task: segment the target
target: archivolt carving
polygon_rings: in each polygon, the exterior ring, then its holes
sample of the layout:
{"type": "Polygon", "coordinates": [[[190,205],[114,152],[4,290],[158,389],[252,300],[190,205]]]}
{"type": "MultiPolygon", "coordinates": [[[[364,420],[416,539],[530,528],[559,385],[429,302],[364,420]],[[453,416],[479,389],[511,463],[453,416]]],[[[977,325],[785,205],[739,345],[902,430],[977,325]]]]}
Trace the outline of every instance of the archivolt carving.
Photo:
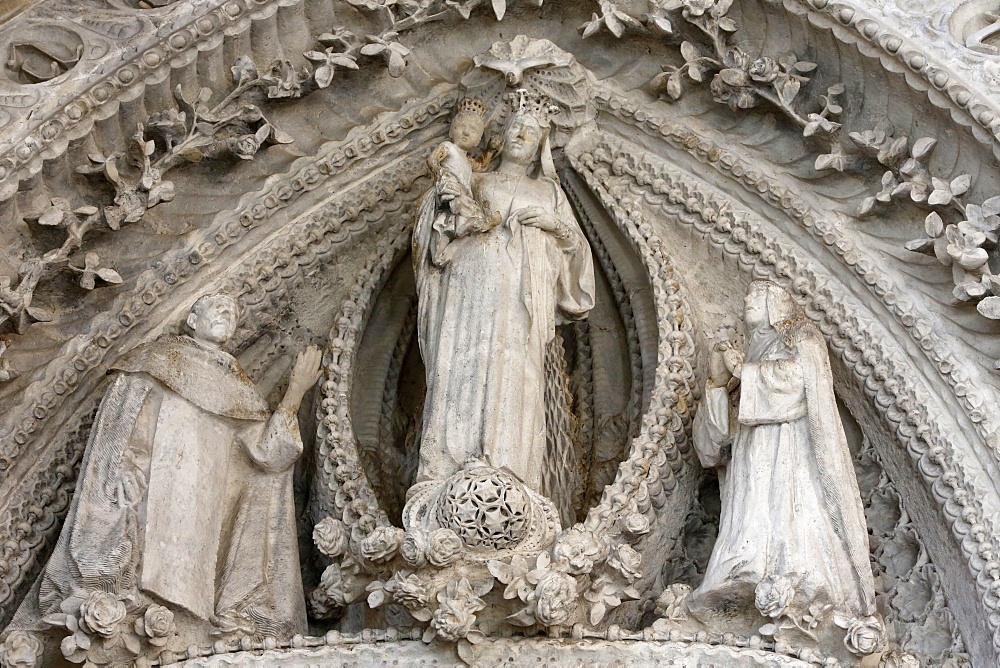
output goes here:
{"type": "MultiPolygon", "coordinates": [[[[663,147],[707,164],[795,226],[847,272],[886,319],[886,329],[872,323],[853,302],[839,300],[839,285],[766,229],[735,214],[705,188],[683,180],[664,163],[607,134],[600,145],[573,145],[566,154],[587,185],[568,186],[580,209],[589,187],[629,237],[658,281],[652,288],[660,313],[684,312],[683,298],[653,226],[627,197],[696,229],[750,273],[770,275],[795,291],[908,453],[950,523],[976,581],[985,619],[993,633],[1000,573],[992,519],[998,506],[990,478],[999,461],[994,397],[978,383],[978,369],[957,355],[924,307],[909,297],[833,216],[818,216],[812,199],[797,195],[789,183],[684,125],[665,118],[604,86],[597,86],[594,108],[603,115],[597,124],[638,130],[644,145],[663,147]],[[928,377],[945,381],[924,392],[913,379],[923,377],[890,341],[892,332],[907,337],[927,360],[928,377]],[[976,463],[976,453],[948,440],[948,434],[970,424],[988,462],[976,463]],[[961,407],[961,414],[946,416],[941,404],[961,407]],[[626,198],[612,183],[632,191],[626,198]]],[[[141,335],[155,329],[176,297],[206,281],[217,281],[241,295],[253,317],[266,321],[281,310],[303,275],[334,254],[336,247],[385,219],[394,221],[381,232],[376,252],[383,256],[407,234],[400,216],[415,196],[409,189],[422,172],[420,151],[409,152],[363,194],[352,180],[362,159],[391,154],[409,141],[418,143],[440,131],[433,123],[450,109],[447,94],[423,101],[295,165],[289,174],[276,178],[173,251],[63,349],[7,415],[0,469],[27,472],[24,455],[49,439],[45,474],[24,482],[24,496],[4,508],[4,525],[12,528],[4,546],[0,598],[9,603],[18,594],[64,503],[83,435],[62,436],[62,451],[45,432],[53,417],[92,411],[91,399],[70,412],[67,400],[99,389],[95,371],[141,335]],[[218,259],[244,253],[245,246],[259,243],[270,220],[287,215],[298,220],[271,241],[287,251],[258,251],[231,271],[220,272],[218,259]],[[304,194],[323,188],[345,187],[335,203],[312,218],[303,218],[304,194]]],[[[330,15],[326,3],[267,2],[245,3],[234,0],[196,17],[177,12],[155,40],[135,48],[135,59],[106,69],[90,89],[28,129],[5,150],[6,193],[66,149],[67,140],[87,135],[95,122],[152,85],[170,91],[176,75],[189,84],[205,75],[195,63],[209,62],[218,70],[221,46],[241,37],[255,20],[263,32],[279,33],[279,20],[326,31],[330,15]]],[[[616,480],[583,523],[588,531],[606,530],[631,512],[628,499],[648,495],[657,503],[675,502],[670,490],[685,486],[683,419],[688,403],[690,322],[659,318],[657,357],[665,373],[643,377],[642,341],[629,340],[636,395],[630,398],[631,421],[649,400],[643,428],[616,480]]],[[[908,82],[973,129],[977,139],[995,149],[999,122],[986,97],[973,92],[926,53],[859,8],[843,3],[784,1],[786,7],[880,60],[889,71],[905,69],[908,82]]],[[[350,69],[360,55],[383,61],[392,70],[406,64],[409,49],[387,33],[411,28],[434,16],[421,3],[413,16],[387,14],[388,8],[372,3],[388,27],[370,39],[335,31],[325,37],[326,50],[311,52],[313,86],[323,87],[336,69],[350,69]]],[[[596,25],[616,34],[638,26],[637,19],[613,3],[601,3],[596,25]]],[[[587,372],[589,339],[580,326],[574,339],[580,382],[573,390],[582,405],[593,390],[587,372]]],[[[4,99],[15,116],[25,113],[32,90],[4,99]]],[[[341,381],[326,389],[325,409],[341,408],[341,381]]],[[[97,259],[79,267],[91,281],[108,268],[97,259]]],[[[55,204],[50,218],[94,215],[55,204]]],[[[619,632],[580,631],[578,637],[627,637],[619,632]]],[[[457,588],[448,597],[470,601],[478,595],[457,588]]],[[[354,477],[331,471],[340,491],[354,477]]],[[[77,67],[91,67],[98,57],[88,52],[77,67]]],[[[583,413],[583,429],[602,429],[583,413]]],[[[356,312],[344,313],[348,326],[356,328],[356,312]]],[[[378,280],[374,264],[362,278],[378,280]]],[[[465,14],[479,3],[472,1],[458,7],[465,14]]],[[[507,3],[492,3],[499,18],[507,3]]],[[[948,180],[952,196],[963,188],[948,180]]],[[[612,277],[612,291],[623,290],[612,277]]]]}

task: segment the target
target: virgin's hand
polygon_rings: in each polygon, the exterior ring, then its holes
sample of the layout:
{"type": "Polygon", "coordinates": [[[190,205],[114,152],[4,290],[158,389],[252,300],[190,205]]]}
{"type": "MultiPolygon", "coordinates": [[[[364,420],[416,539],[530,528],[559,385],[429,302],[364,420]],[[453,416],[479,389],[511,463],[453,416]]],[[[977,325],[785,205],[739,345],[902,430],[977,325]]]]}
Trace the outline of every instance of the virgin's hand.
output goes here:
{"type": "Polygon", "coordinates": [[[553,215],[543,208],[538,206],[531,206],[517,211],[517,220],[523,225],[534,227],[549,232],[555,232],[559,230],[561,224],[553,215]]]}

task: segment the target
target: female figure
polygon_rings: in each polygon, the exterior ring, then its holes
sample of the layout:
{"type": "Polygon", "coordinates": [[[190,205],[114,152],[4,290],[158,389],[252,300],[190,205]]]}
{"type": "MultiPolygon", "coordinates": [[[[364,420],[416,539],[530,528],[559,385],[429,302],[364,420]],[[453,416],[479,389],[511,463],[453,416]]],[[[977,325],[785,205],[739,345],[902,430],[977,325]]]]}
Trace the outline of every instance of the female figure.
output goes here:
{"type": "Polygon", "coordinates": [[[705,396],[695,421],[695,445],[703,467],[719,466],[722,500],[720,531],[702,583],[692,595],[689,606],[696,615],[735,609],[745,602],[755,603],[762,614],[773,617],[807,609],[810,604],[832,605],[835,611],[857,619],[874,613],[874,589],[862,503],[833,392],[831,371],[824,340],[818,330],[806,320],[787,292],[771,282],[752,282],[745,301],[746,355],[741,365],[735,356],[714,352],[705,396]],[[734,395],[735,412],[731,411],[730,390],[734,395]],[[727,462],[726,452],[731,445],[731,459],[727,462]]]}
{"type": "Polygon", "coordinates": [[[443,480],[461,469],[467,458],[484,457],[495,467],[507,467],[531,489],[540,490],[545,443],[544,355],[559,320],[584,318],[594,304],[594,272],[590,249],[556,179],[548,145],[549,124],[545,109],[537,104],[533,110],[519,110],[505,131],[500,166],[493,172],[472,174],[472,196],[444,184],[428,193],[423,200],[414,235],[413,250],[418,299],[418,336],[427,378],[417,482],[443,480]],[[453,230],[442,250],[433,229],[438,198],[460,202],[462,208],[487,200],[500,215],[479,217],[490,224],[453,230]]]}

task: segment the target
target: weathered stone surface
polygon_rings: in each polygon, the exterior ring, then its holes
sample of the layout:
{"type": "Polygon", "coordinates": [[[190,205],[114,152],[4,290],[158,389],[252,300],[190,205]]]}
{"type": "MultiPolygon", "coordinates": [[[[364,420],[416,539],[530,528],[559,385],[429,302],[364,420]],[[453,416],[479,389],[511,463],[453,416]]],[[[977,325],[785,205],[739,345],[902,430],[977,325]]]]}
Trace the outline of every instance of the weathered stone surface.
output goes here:
{"type": "MultiPolygon", "coordinates": [[[[0,403],[0,665],[47,664],[58,658],[241,661],[241,650],[336,664],[355,654],[502,662],[512,646],[533,660],[590,651],[601,664],[659,651],[664,662],[845,662],[991,665],[1000,657],[1000,469],[998,228],[1000,224],[1000,98],[997,23],[984,2],[837,0],[482,1],[282,0],[25,0],[0,11],[0,403]],[[825,345],[852,472],[841,465],[827,482],[862,502],[867,530],[815,529],[814,535],[854,546],[875,577],[849,585],[876,623],[854,627],[847,645],[776,628],[689,628],[684,595],[714,578],[714,554],[728,553],[726,475],[703,470],[691,431],[720,387],[704,391],[720,341],[744,345],[743,294],[759,278],[786,290],[825,345]],[[279,624],[209,636],[227,576],[209,563],[249,567],[234,533],[242,510],[282,525],[254,524],[249,532],[285,556],[262,569],[298,610],[309,604],[309,638],[279,624]],[[197,297],[220,291],[233,297],[243,315],[215,361],[245,375],[244,416],[201,405],[233,394],[226,375],[192,371],[182,390],[142,351],[169,350],[187,371],[200,363],[177,339],[197,297]],[[494,202],[508,196],[501,139],[521,104],[534,104],[545,143],[513,190],[523,195],[517,221],[494,202]],[[463,289],[443,268],[516,228],[564,249],[562,273],[498,246],[463,289]],[[265,473],[231,421],[270,425],[288,391],[303,400],[278,473],[265,473]],[[471,308],[432,319],[420,238],[427,225],[442,233],[429,254],[441,288],[473,296],[471,308]],[[143,394],[157,398],[148,433],[111,445],[143,394]],[[321,381],[298,381],[285,388],[297,350],[323,348],[321,381]],[[133,546],[119,581],[102,568],[102,535],[133,546]],[[539,325],[536,338],[509,346],[487,329],[496,323],[539,325]],[[493,431],[467,392],[498,399],[506,427],[493,431]],[[283,509],[258,507],[268,474],[281,479],[283,509]],[[240,471],[210,454],[218,443],[251,461],[240,471]],[[149,468],[135,457],[160,439],[186,447],[163,447],[149,468]],[[544,631],[578,640],[500,640],[500,636],[544,631]],[[436,393],[446,367],[459,388],[436,393]],[[562,308],[541,304],[558,283],[562,308]],[[74,544],[82,561],[63,570],[74,544]],[[119,533],[113,519],[136,520],[119,533]]],[[[788,521],[813,526],[833,518],[828,504],[788,521]]],[[[785,477],[815,491],[823,472],[795,470],[785,477]]],[[[798,559],[813,552],[789,541],[798,559]]]]}

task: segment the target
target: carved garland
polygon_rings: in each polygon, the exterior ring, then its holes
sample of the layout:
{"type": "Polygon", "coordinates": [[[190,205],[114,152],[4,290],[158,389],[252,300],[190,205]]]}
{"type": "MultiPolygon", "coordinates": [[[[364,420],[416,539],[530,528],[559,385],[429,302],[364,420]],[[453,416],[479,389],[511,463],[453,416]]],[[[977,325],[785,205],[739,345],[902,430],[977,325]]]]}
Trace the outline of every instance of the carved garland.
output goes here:
{"type": "Polygon", "coordinates": [[[790,287],[799,300],[807,301],[807,312],[859,379],[877,407],[896,428],[896,432],[947,515],[977,583],[985,610],[994,611],[998,608],[1000,585],[1000,550],[988,528],[974,491],[975,487],[955,460],[949,440],[939,432],[938,421],[921,397],[916,396],[880,343],[854,315],[850,315],[838,298],[793,251],[765,238],[748,219],[737,215],[699,187],[644,159],[640,160],[607,140],[573,159],[596,190],[624,175],[631,189],[672,218],[707,234],[711,243],[737,259],[749,271],[790,287]]]}

